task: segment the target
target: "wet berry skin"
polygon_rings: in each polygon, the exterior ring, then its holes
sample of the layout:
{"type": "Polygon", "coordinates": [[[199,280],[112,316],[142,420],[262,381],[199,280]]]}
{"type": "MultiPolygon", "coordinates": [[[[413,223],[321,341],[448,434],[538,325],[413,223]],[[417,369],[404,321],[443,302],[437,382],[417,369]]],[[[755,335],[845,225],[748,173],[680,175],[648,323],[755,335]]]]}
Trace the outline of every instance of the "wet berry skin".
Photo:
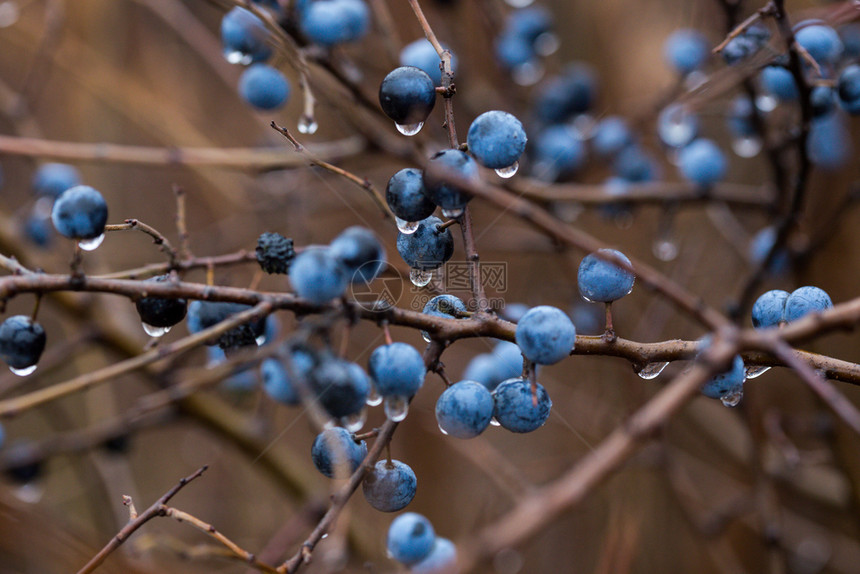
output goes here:
{"type": "Polygon", "coordinates": [[[390,178],[386,190],[386,200],[393,213],[398,217],[409,222],[415,222],[423,220],[432,215],[437,206],[425,195],[422,171],[414,168],[407,168],[399,171],[390,178]]]}
{"type": "Polygon", "coordinates": [[[364,496],[373,508],[385,512],[395,512],[405,507],[411,502],[415,495],[417,487],[417,478],[412,469],[406,464],[396,460],[379,460],[367,474],[362,484],[364,496]]]}
{"type": "Polygon", "coordinates": [[[464,208],[468,202],[472,199],[472,195],[455,184],[449,183],[435,172],[439,170],[442,174],[449,174],[454,177],[475,181],[479,176],[478,166],[474,159],[466,153],[458,149],[448,149],[440,152],[431,157],[423,176],[424,190],[430,200],[444,210],[454,210],[464,208]]]}
{"type": "Polygon", "coordinates": [[[427,518],[417,513],[407,512],[396,517],[389,527],[386,547],[392,558],[403,564],[409,565],[420,561],[427,557],[433,548],[436,538],[434,528],[427,518]]]}
{"type": "Polygon", "coordinates": [[[576,338],[576,332],[575,327],[567,314],[556,308],[549,306],[538,306],[529,310],[518,323],[515,334],[517,344],[526,358],[538,364],[547,365],[557,363],[569,355],[574,346],[576,338]]]}
{"type": "Polygon", "coordinates": [[[52,211],[52,222],[59,233],[66,237],[74,239],[92,239],[100,236],[104,231],[108,216],[108,210],[107,205],[101,193],[89,186],[79,185],[68,189],[61,194],[54,203],[52,211]]]}
{"type": "Polygon", "coordinates": [[[502,427],[513,432],[524,433],[533,431],[543,426],[551,411],[552,402],[543,386],[539,382],[536,386],[537,405],[534,404],[531,384],[526,379],[516,378],[501,383],[493,393],[495,404],[494,416],[502,427]]]}
{"type": "Polygon", "coordinates": [[[355,471],[367,455],[367,446],[365,441],[356,442],[352,434],[342,427],[334,427],[325,430],[316,437],[312,446],[312,460],[316,468],[325,476],[332,478],[336,475],[346,476],[355,471]]]}
{"type": "Polygon", "coordinates": [[[492,169],[506,168],[516,163],[524,151],[526,146],[527,138],[521,122],[512,114],[502,111],[495,110],[483,113],[472,122],[468,131],[467,140],[469,150],[475,157],[480,164],[492,169]]]}
{"type": "MultiPolygon", "coordinates": [[[[612,302],[625,296],[632,290],[635,279],[634,274],[609,261],[604,260],[594,254],[590,254],[584,258],[579,267],[577,276],[580,294],[586,300],[594,302],[612,302]]],[[[630,266],[630,260],[623,254],[616,250],[606,249],[600,249],[598,253],[612,254],[630,266]]]]}
{"type": "Polygon", "coordinates": [[[440,429],[449,435],[457,438],[466,439],[475,437],[482,433],[489,425],[493,415],[495,404],[492,396],[487,387],[479,382],[464,380],[449,387],[442,393],[436,403],[435,412],[440,429]]]}
{"type": "Polygon", "coordinates": [[[8,318],[0,325],[0,357],[11,367],[17,369],[23,369],[36,365],[46,345],[46,335],[42,326],[26,315],[16,315],[8,318]]]}
{"type": "Polygon", "coordinates": [[[441,220],[433,215],[419,223],[418,229],[412,234],[399,233],[397,240],[397,249],[404,261],[412,268],[424,270],[433,270],[438,268],[453,256],[454,242],[449,228],[439,230],[438,226],[442,224],[441,220]]]}
{"type": "MultiPolygon", "coordinates": [[[[135,305],[142,322],[155,327],[171,327],[179,323],[185,318],[187,310],[187,303],[185,299],[179,298],[144,297],[136,300],[135,305]]],[[[161,283],[169,281],[169,275],[162,275],[145,280],[151,282],[161,283]]]]}
{"type": "Polygon", "coordinates": [[[740,355],[736,355],[733,359],[731,368],[728,370],[713,377],[702,386],[701,390],[702,394],[710,398],[718,399],[730,393],[739,387],[743,385],[745,376],[745,368],[743,360],[740,355]]]}
{"type": "Polygon", "coordinates": [[[368,370],[381,397],[392,396],[411,397],[418,391],[423,384],[426,373],[426,369],[422,355],[415,348],[408,344],[400,342],[393,343],[375,348],[370,357],[368,370]]]}
{"type": "Polygon", "coordinates": [[[425,121],[435,105],[436,98],[435,85],[433,81],[427,73],[420,69],[412,66],[401,66],[388,74],[381,83],[379,90],[379,97],[380,105],[385,114],[396,123],[400,125],[416,124],[425,121]]]}

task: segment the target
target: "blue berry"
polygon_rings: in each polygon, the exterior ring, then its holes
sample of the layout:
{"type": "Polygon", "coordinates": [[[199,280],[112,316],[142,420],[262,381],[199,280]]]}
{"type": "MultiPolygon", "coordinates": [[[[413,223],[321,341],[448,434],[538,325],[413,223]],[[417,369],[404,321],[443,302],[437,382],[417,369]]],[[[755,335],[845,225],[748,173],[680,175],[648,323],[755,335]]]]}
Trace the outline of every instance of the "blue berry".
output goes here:
{"type": "Polygon", "coordinates": [[[334,427],[325,430],[316,437],[312,446],[312,460],[316,468],[324,475],[330,478],[337,476],[342,477],[348,476],[356,470],[367,455],[367,446],[365,441],[357,442],[351,433],[340,427],[334,427]]]}
{"type": "Polygon", "coordinates": [[[615,175],[627,182],[634,183],[641,183],[653,181],[659,178],[660,168],[658,162],[650,153],[644,150],[638,145],[634,144],[626,147],[617,154],[612,162],[612,170],[615,175]]]}
{"type": "Polygon", "coordinates": [[[467,365],[462,376],[464,380],[474,381],[478,382],[491,390],[503,380],[499,375],[498,360],[492,353],[483,353],[473,357],[467,365]]]}
{"type": "Polygon", "coordinates": [[[254,64],[247,68],[242,74],[239,80],[238,89],[242,99],[252,106],[260,110],[273,110],[281,108],[289,98],[290,92],[290,85],[284,75],[278,70],[266,64],[254,64]]]}
{"type": "MultiPolygon", "coordinates": [[[[135,301],[136,309],[143,323],[158,328],[170,328],[182,321],[185,317],[187,312],[187,303],[185,299],[181,298],[143,297],[135,301]]],[[[170,275],[161,275],[145,280],[149,282],[164,283],[170,280],[170,275]]]]}
{"type": "Polygon", "coordinates": [[[496,60],[506,69],[513,70],[531,63],[537,58],[532,44],[525,38],[516,34],[504,33],[497,37],[494,44],[496,60]]]}
{"type": "Polygon", "coordinates": [[[552,402],[542,384],[536,383],[536,395],[532,395],[532,386],[530,382],[520,377],[502,382],[493,393],[495,403],[494,416],[502,427],[513,432],[522,433],[531,432],[541,427],[546,421],[550,413],[552,402]],[[534,404],[534,396],[538,398],[534,404]]]}
{"type": "Polygon", "coordinates": [[[793,291],[785,302],[785,321],[790,322],[795,321],[810,313],[821,312],[834,306],[828,294],[823,290],[814,286],[804,286],[793,291]]]}
{"type": "Polygon", "coordinates": [[[406,464],[396,460],[380,460],[369,471],[362,484],[364,496],[371,506],[378,510],[385,512],[395,512],[405,507],[411,502],[415,495],[417,487],[417,479],[412,469],[406,464]]]}
{"type": "Polygon", "coordinates": [[[799,92],[793,75],[789,70],[784,67],[776,65],[772,65],[764,68],[761,73],[761,79],[763,87],[766,91],[780,100],[785,101],[792,101],[797,99],[799,92]]]}
{"type": "Polygon", "coordinates": [[[702,394],[710,398],[718,399],[728,394],[736,392],[739,387],[742,387],[745,379],[745,367],[741,355],[737,355],[733,358],[732,365],[729,370],[715,376],[704,384],[701,389],[702,394]]]}
{"type": "Polygon", "coordinates": [[[421,221],[416,231],[411,234],[399,233],[397,239],[397,249],[404,261],[412,268],[424,270],[435,270],[451,258],[454,248],[452,235],[448,227],[439,231],[438,226],[442,224],[441,220],[433,215],[421,221]]]}
{"type": "Polygon", "coordinates": [[[843,44],[843,58],[847,60],[854,60],[860,57],[860,26],[856,23],[849,23],[842,26],[837,30],[843,44]]]}
{"type": "Polygon", "coordinates": [[[480,177],[477,163],[466,153],[458,149],[448,149],[439,152],[430,158],[427,169],[424,173],[423,180],[425,192],[431,201],[444,210],[458,210],[464,208],[468,202],[472,199],[472,195],[455,184],[448,183],[433,172],[438,169],[444,174],[474,181],[480,177]]]}
{"type": "Polygon", "coordinates": [[[710,54],[708,41],[701,32],[691,29],[678,29],[669,36],[664,45],[664,57],[668,64],[681,74],[687,74],[702,67],[710,54]]]}
{"type": "Polygon", "coordinates": [[[589,65],[582,63],[573,63],[561,75],[550,78],[539,89],[535,99],[535,111],[538,118],[545,123],[552,124],[560,123],[577,114],[582,114],[590,109],[596,96],[596,83],[594,71],[589,65]]]}
{"type": "Polygon", "coordinates": [[[22,315],[17,315],[6,318],[0,326],[0,357],[11,369],[22,370],[27,369],[37,364],[46,345],[46,335],[43,327],[28,316],[22,315]]]}
{"type": "Polygon", "coordinates": [[[735,65],[756,53],[767,43],[770,38],[770,32],[768,28],[761,24],[757,23],[748,27],[735,37],[728,42],[722,51],[722,56],[728,65],[735,65]]]}
{"type": "Polygon", "coordinates": [[[429,315],[448,318],[460,318],[468,311],[462,300],[455,296],[448,294],[436,295],[428,301],[423,308],[422,312],[429,315]]]}
{"type": "Polygon", "coordinates": [[[221,38],[225,57],[232,63],[239,63],[248,64],[252,62],[259,62],[267,60],[272,55],[272,50],[269,44],[269,32],[266,28],[264,22],[251,12],[244,8],[235,7],[226,13],[221,22],[221,38]]]}
{"type": "Polygon", "coordinates": [[[771,290],[763,294],[757,299],[752,308],[752,323],[755,328],[766,328],[778,326],[785,318],[785,306],[786,302],[789,297],[789,293],[782,290],[771,290]]]}
{"type": "Polygon", "coordinates": [[[379,89],[379,99],[381,107],[385,114],[397,124],[403,126],[423,123],[427,118],[435,105],[436,99],[435,84],[428,74],[419,68],[408,66],[402,66],[390,72],[383,80],[379,89]]]}
{"type": "Polygon", "coordinates": [[[386,190],[386,200],[394,215],[408,222],[418,222],[432,215],[437,207],[427,196],[424,190],[423,171],[413,168],[407,168],[399,171],[390,178],[386,190]]]}
{"type": "MultiPolygon", "coordinates": [[[[635,275],[629,271],[620,267],[612,262],[602,259],[597,255],[593,253],[585,257],[580,264],[577,276],[580,294],[588,301],[609,303],[619,299],[630,293],[634,285],[635,275]]],[[[608,249],[600,249],[598,253],[613,255],[628,265],[632,263],[623,253],[616,250],[608,249]]]]}
{"type": "Polygon", "coordinates": [[[103,235],[108,216],[108,208],[103,196],[91,186],[79,185],[68,189],[59,196],[54,203],[52,211],[52,221],[56,230],[63,236],[74,239],[93,239],[103,235]]]}
{"type": "Polygon", "coordinates": [[[307,6],[305,10],[300,13],[300,26],[302,31],[311,42],[325,46],[329,46],[358,40],[366,34],[370,26],[370,15],[368,7],[363,0],[316,0],[307,6]]]}
{"type": "MultiPolygon", "coordinates": [[[[777,239],[777,231],[773,226],[768,226],[756,233],[751,242],[749,251],[751,262],[762,265],[777,239]]],[[[774,255],[768,268],[768,271],[775,274],[780,274],[785,272],[789,269],[791,262],[789,252],[784,248],[780,248],[774,255]]]]}
{"type": "Polygon", "coordinates": [[[69,188],[79,185],[81,180],[79,171],[73,166],[61,163],[47,163],[40,166],[34,175],[32,182],[32,187],[37,194],[52,197],[56,197],[69,188]]]}
{"type": "Polygon", "coordinates": [[[296,256],[289,270],[290,281],[299,296],[316,304],[323,304],[343,295],[347,287],[350,277],[348,271],[341,261],[336,257],[330,248],[314,247],[309,247],[296,256]]]}
{"type": "Polygon", "coordinates": [[[380,395],[384,397],[389,396],[411,397],[419,390],[423,383],[426,373],[426,368],[421,354],[413,347],[405,343],[395,342],[390,344],[377,347],[370,356],[368,371],[380,395]]]}
{"type": "Polygon", "coordinates": [[[423,560],[412,565],[410,569],[410,574],[439,574],[456,571],[455,568],[457,557],[456,547],[450,540],[440,537],[436,537],[433,547],[429,554],[423,560]]]}
{"type": "Polygon", "coordinates": [[[457,438],[466,439],[475,437],[482,433],[489,425],[494,411],[494,400],[489,390],[485,385],[475,381],[465,380],[448,387],[437,400],[435,411],[439,427],[444,433],[457,438]]]}
{"type": "Polygon", "coordinates": [[[539,306],[531,308],[522,318],[517,325],[515,336],[516,342],[526,359],[541,365],[548,365],[556,363],[567,357],[573,348],[576,340],[576,330],[570,319],[563,311],[551,306],[539,306]]]}
{"type": "Polygon", "coordinates": [[[748,137],[755,136],[757,133],[753,119],[754,115],[754,108],[748,96],[738,96],[733,99],[729,108],[727,120],[729,128],[735,137],[748,137]]]}
{"type": "Polygon", "coordinates": [[[500,382],[510,378],[514,378],[521,375],[523,371],[524,363],[522,353],[518,345],[512,342],[506,341],[499,341],[493,349],[492,353],[498,361],[498,368],[501,378],[500,382]]]}
{"type": "MultiPolygon", "coordinates": [[[[436,86],[441,85],[441,71],[440,67],[441,59],[432,44],[425,38],[421,38],[406,45],[401,51],[399,57],[399,61],[402,66],[411,66],[416,67],[424,71],[433,81],[436,86]]],[[[451,64],[452,72],[456,73],[457,65],[457,59],[454,53],[451,51],[451,64]]]]}
{"type": "Polygon", "coordinates": [[[685,146],[695,139],[699,130],[699,122],[698,115],[689,110],[684,104],[675,103],[667,106],[659,113],[657,120],[657,131],[661,141],[669,147],[680,148],[685,146]]]}
{"type": "Polygon", "coordinates": [[[467,136],[467,143],[470,151],[481,165],[493,169],[505,168],[514,165],[525,150],[527,138],[521,122],[514,115],[501,111],[490,111],[482,114],[475,119],[470,126],[467,136]]]}
{"type": "Polygon", "coordinates": [[[727,170],[727,159],[716,143],[708,139],[701,138],[694,141],[681,150],[678,160],[678,166],[684,178],[700,186],[707,187],[723,179],[727,170]]]}
{"type": "Polygon", "coordinates": [[[835,110],[836,100],[836,90],[830,86],[819,85],[812,88],[810,95],[810,104],[813,117],[817,118],[825,116],[831,113],[835,110]]]}
{"type": "Polygon", "coordinates": [[[567,175],[576,171],[584,165],[586,158],[586,148],[582,142],[569,127],[562,125],[553,125],[539,132],[535,141],[533,174],[540,179],[547,181],[554,181],[557,177],[567,175]]]}
{"type": "Polygon", "coordinates": [[[344,418],[360,413],[364,407],[370,391],[370,381],[365,372],[355,363],[332,357],[328,357],[321,361],[311,373],[310,386],[316,395],[322,407],[334,418],[344,418]]]}
{"type": "Polygon", "coordinates": [[[373,232],[366,228],[358,226],[353,226],[346,229],[331,242],[330,247],[331,253],[345,268],[352,283],[366,284],[374,280],[386,265],[386,251],[373,232]]]}
{"type": "Polygon", "coordinates": [[[433,548],[436,538],[435,532],[431,523],[427,518],[417,513],[407,512],[395,518],[389,528],[387,538],[387,549],[392,558],[405,565],[410,565],[425,559],[430,553],[433,548]]]}
{"type": "Polygon", "coordinates": [[[628,125],[626,120],[618,116],[609,116],[598,123],[594,128],[592,135],[592,147],[597,155],[603,157],[613,156],[629,145],[634,142],[634,137],[628,125]]]}
{"type": "Polygon", "coordinates": [[[837,89],[839,100],[843,108],[850,113],[855,114],[860,113],[860,65],[856,64],[851,64],[843,69],[838,78],[837,89]]]}
{"type": "Polygon", "coordinates": [[[795,26],[795,40],[800,45],[820,64],[831,65],[836,63],[843,51],[843,46],[838,34],[833,28],[818,21],[802,22],[795,26]]]}
{"type": "Polygon", "coordinates": [[[263,383],[263,388],[266,394],[273,399],[281,403],[288,405],[296,405],[301,402],[301,398],[286,369],[281,361],[276,358],[268,358],[261,363],[261,372],[263,383]]]}
{"type": "MultiPolygon", "coordinates": [[[[194,334],[213,326],[233,315],[251,309],[250,305],[227,302],[215,302],[194,300],[188,306],[186,324],[190,333],[194,334]]],[[[255,345],[258,337],[264,337],[265,331],[266,319],[260,319],[253,322],[235,327],[222,334],[216,340],[206,341],[208,345],[217,345],[224,349],[255,345]]]]}
{"type": "Polygon", "coordinates": [[[45,214],[37,204],[31,212],[24,223],[23,233],[29,241],[39,247],[44,248],[50,245],[54,236],[54,229],[50,219],[50,206],[45,214]]]}
{"type": "Polygon", "coordinates": [[[845,115],[837,112],[814,119],[811,123],[809,134],[806,141],[806,149],[811,163],[824,170],[835,170],[844,166],[852,159],[853,151],[852,138],[847,126],[845,115]]]}

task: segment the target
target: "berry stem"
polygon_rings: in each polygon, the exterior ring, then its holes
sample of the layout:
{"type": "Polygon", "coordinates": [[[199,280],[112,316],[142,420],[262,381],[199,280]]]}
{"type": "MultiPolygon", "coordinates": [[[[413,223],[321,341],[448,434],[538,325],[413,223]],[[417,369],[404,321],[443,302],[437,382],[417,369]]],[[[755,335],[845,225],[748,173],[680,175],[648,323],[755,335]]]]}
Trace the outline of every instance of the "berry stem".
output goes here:
{"type": "Polygon", "coordinates": [[[605,305],[605,330],[603,336],[604,340],[605,340],[609,343],[616,341],[617,337],[614,328],[611,310],[611,302],[607,302],[605,305]]]}
{"type": "Polygon", "coordinates": [[[384,335],[386,344],[390,346],[393,342],[388,321],[382,321],[381,325],[384,335]]]}
{"type": "Polygon", "coordinates": [[[42,298],[42,293],[36,293],[34,307],[31,316],[32,320],[35,322],[37,318],[42,298]]]}

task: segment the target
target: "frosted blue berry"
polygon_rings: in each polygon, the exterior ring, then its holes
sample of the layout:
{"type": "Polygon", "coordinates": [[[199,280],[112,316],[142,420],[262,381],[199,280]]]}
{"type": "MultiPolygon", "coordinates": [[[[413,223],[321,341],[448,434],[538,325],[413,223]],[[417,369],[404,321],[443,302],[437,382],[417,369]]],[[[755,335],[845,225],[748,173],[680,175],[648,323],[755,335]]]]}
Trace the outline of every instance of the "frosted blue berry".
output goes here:
{"type": "Polygon", "coordinates": [[[410,565],[425,559],[430,553],[433,548],[436,538],[434,528],[427,518],[417,513],[407,512],[396,517],[389,527],[387,538],[387,549],[392,558],[405,565],[410,565]]]}
{"type": "Polygon", "coordinates": [[[710,54],[709,44],[706,38],[701,32],[691,29],[678,29],[667,38],[663,48],[665,61],[680,74],[687,74],[702,67],[710,54]]]}
{"type": "Polygon", "coordinates": [[[353,226],[346,229],[330,243],[330,250],[333,256],[345,267],[348,276],[352,283],[366,284],[374,280],[386,266],[386,251],[374,233],[365,227],[353,226]]]}
{"type": "Polygon", "coordinates": [[[103,235],[108,216],[108,208],[103,196],[98,191],[91,187],[83,185],[78,185],[63,192],[55,201],[52,210],[52,221],[56,230],[63,236],[74,239],[93,239],[103,235]]]}
{"type": "Polygon", "coordinates": [[[780,322],[785,321],[785,306],[786,302],[789,297],[789,293],[782,290],[771,290],[763,294],[757,299],[752,308],[752,323],[755,328],[766,328],[778,326],[780,322]]]}
{"type": "Polygon", "coordinates": [[[493,169],[499,169],[509,167],[516,163],[526,147],[527,138],[521,122],[513,115],[503,111],[496,110],[483,113],[474,120],[470,126],[467,136],[467,143],[470,151],[481,165],[493,169]]]}
{"type": "Polygon", "coordinates": [[[309,247],[297,255],[290,267],[289,272],[290,281],[299,296],[317,304],[323,304],[343,295],[350,279],[348,271],[341,261],[335,256],[329,248],[309,247]]]}
{"type": "Polygon", "coordinates": [[[432,549],[426,558],[412,565],[410,569],[410,574],[439,574],[453,572],[456,565],[457,557],[456,547],[450,540],[437,536],[432,549]]]}
{"type": "Polygon", "coordinates": [[[536,395],[532,391],[532,383],[519,377],[502,382],[493,393],[495,405],[494,412],[495,417],[502,427],[513,432],[522,433],[531,432],[541,427],[546,421],[551,411],[552,403],[544,387],[536,382],[536,395]],[[535,396],[537,397],[537,403],[533,402],[535,396]]]}
{"type": "Polygon", "coordinates": [[[447,175],[468,180],[477,181],[479,177],[478,166],[474,159],[466,153],[458,149],[449,149],[438,152],[430,158],[427,169],[424,173],[423,178],[425,192],[430,200],[445,211],[454,211],[463,209],[473,196],[456,184],[449,183],[436,173],[437,169],[442,176],[447,175]]]}
{"type": "Polygon", "coordinates": [[[437,401],[435,410],[437,422],[442,432],[457,438],[466,439],[475,437],[482,433],[489,425],[494,412],[494,399],[486,386],[476,381],[464,380],[449,387],[442,393],[437,401]]]}
{"type": "Polygon", "coordinates": [[[844,114],[838,113],[833,113],[813,119],[806,142],[806,148],[809,159],[816,167],[825,170],[834,170],[842,168],[853,158],[853,146],[850,132],[844,114]]]}
{"type": "Polygon", "coordinates": [[[403,259],[411,268],[425,270],[435,270],[450,259],[453,254],[454,244],[449,228],[439,229],[438,226],[442,224],[441,220],[433,215],[419,223],[418,229],[412,234],[399,233],[397,240],[397,249],[403,259]]]}
{"type": "Polygon", "coordinates": [[[366,34],[370,26],[370,11],[363,0],[316,0],[308,5],[300,14],[300,26],[302,31],[311,42],[325,46],[329,46],[358,40],[366,34]]]}
{"type": "Polygon", "coordinates": [[[272,49],[269,43],[269,32],[266,28],[264,22],[246,8],[235,7],[226,13],[221,22],[221,37],[224,54],[229,62],[246,64],[268,60],[272,53],[272,49]]]}
{"type": "MultiPolygon", "coordinates": [[[[610,261],[605,260],[593,253],[585,257],[579,266],[577,278],[581,296],[589,301],[610,303],[621,298],[630,293],[633,287],[635,279],[634,274],[610,261]]],[[[622,253],[616,250],[608,249],[602,249],[597,252],[614,256],[630,266],[630,260],[622,253]]]]}
{"type": "Polygon", "coordinates": [[[311,373],[310,380],[310,387],[317,397],[322,407],[334,418],[343,418],[358,414],[363,410],[371,387],[370,381],[363,369],[354,363],[333,357],[327,357],[321,361],[311,373]]]}
{"type": "Polygon", "coordinates": [[[0,326],[0,358],[11,368],[18,371],[32,368],[37,364],[46,345],[46,335],[43,327],[29,316],[21,315],[17,315],[6,318],[0,326]]]}
{"type": "Polygon", "coordinates": [[[403,126],[423,123],[427,118],[435,105],[436,99],[435,84],[428,74],[419,68],[408,66],[402,66],[390,72],[383,80],[379,89],[379,99],[380,105],[385,114],[397,124],[403,126]]]}
{"type": "MultiPolygon", "coordinates": [[[[425,38],[421,38],[406,45],[401,51],[399,57],[399,63],[403,66],[411,66],[416,67],[424,71],[433,81],[436,86],[441,85],[441,71],[440,67],[441,59],[432,44],[425,38]]],[[[454,53],[451,51],[451,64],[452,72],[456,74],[457,66],[457,59],[454,53]]]]}
{"type": "Polygon", "coordinates": [[[541,365],[548,365],[556,363],[567,357],[573,348],[576,340],[576,332],[575,327],[569,317],[562,310],[549,306],[537,306],[529,310],[522,318],[517,325],[515,336],[516,342],[526,359],[541,365]]]}
{"type": "Polygon", "coordinates": [[[290,93],[290,85],[284,75],[278,70],[265,64],[254,64],[246,69],[240,77],[238,87],[239,93],[243,100],[255,108],[267,111],[281,108],[288,100],[290,93]]]}
{"type": "Polygon", "coordinates": [[[356,470],[367,455],[367,446],[365,441],[357,442],[352,434],[342,427],[334,427],[325,430],[316,437],[312,446],[312,460],[316,468],[324,475],[330,478],[337,476],[344,477],[350,475],[356,470]]]}
{"type": "Polygon", "coordinates": [[[399,342],[395,342],[390,344],[377,347],[370,356],[368,370],[378,392],[382,397],[391,396],[411,397],[419,390],[423,383],[426,373],[426,369],[422,355],[413,346],[399,342]]]}
{"type": "Polygon", "coordinates": [[[743,360],[740,355],[736,355],[733,359],[730,369],[713,377],[702,386],[701,393],[710,398],[718,399],[730,394],[737,392],[738,388],[741,388],[745,379],[745,368],[743,360]]]}
{"type": "Polygon", "coordinates": [[[37,194],[52,197],[56,197],[69,188],[79,185],[81,181],[80,173],[75,167],[67,164],[59,163],[46,163],[39,167],[33,177],[32,184],[33,189],[37,194]]]}
{"type": "Polygon", "coordinates": [[[828,294],[823,290],[814,286],[804,286],[793,291],[787,299],[785,303],[785,321],[790,322],[795,321],[811,313],[821,312],[834,306],[828,294]]]}
{"type": "Polygon", "coordinates": [[[268,396],[278,402],[288,405],[296,405],[301,402],[301,398],[297,389],[290,377],[288,372],[283,363],[278,358],[268,358],[261,363],[261,372],[263,383],[263,389],[268,396]]]}
{"type": "Polygon", "coordinates": [[[700,186],[709,186],[723,179],[727,170],[727,160],[721,149],[711,140],[702,138],[694,141],[680,151],[678,162],[678,166],[684,178],[700,186]]]}
{"type": "Polygon", "coordinates": [[[761,81],[764,88],[767,92],[782,101],[792,101],[797,99],[799,92],[793,74],[786,68],[781,66],[773,65],[764,68],[761,73],[761,81]]]}
{"type": "Polygon", "coordinates": [[[423,220],[432,215],[437,207],[427,196],[424,190],[423,177],[423,171],[413,168],[407,168],[399,171],[390,178],[386,190],[386,200],[394,215],[407,222],[417,222],[423,220]]]}
{"type": "Polygon", "coordinates": [[[364,479],[362,485],[364,496],[373,508],[385,512],[395,512],[405,507],[411,502],[415,495],[417,487],[417,479],[412,469],[404,463],[396,460],[380,460],[370,470],[364,479]]]}
{"type": "Polygon", "coordinates": [[[838,34],[833,28],[820,22],[811,21],[810,23],[802,22],[795,26],[795,40],[800,45],[821,65],[831,65],[836,63],[843,51],[843,46],[838,34]]]}

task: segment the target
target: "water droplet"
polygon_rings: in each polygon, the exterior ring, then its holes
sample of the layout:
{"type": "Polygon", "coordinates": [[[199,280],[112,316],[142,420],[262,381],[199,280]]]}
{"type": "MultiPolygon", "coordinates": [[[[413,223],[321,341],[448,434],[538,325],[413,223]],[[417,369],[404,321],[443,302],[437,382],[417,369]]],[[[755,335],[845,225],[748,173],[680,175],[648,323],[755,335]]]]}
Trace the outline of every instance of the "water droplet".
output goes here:
{"type": "Polygon", "coordinates": [[[742,137],[734,138],[731,144],[732,149],[737,156],[744,158],[750,158],[756,156],[761,150],[763,146],[763,141],[757,136],[746,136],[742,137]]]}
{"type": "Polygon", "coordinates": [[[329,535],[328,533],[324,533],[321,537],[321,539],[326,539],[329,535]]]}
{"type": "Polygon", "coordinates": [[[397,130],[402,134],[406,136],[413,136],[420,132],[424,124],[424,121],[416,123],[410,124],[399,124],[395,123],[397,130]]]}
{"type": "Polygon", "coordinates": [[[430,283],[432,279],[433,274],[433,270],[424,270],[413,268],[410,272],[410,281],[417,287],[423,287],[430,283]]]}
{"type": "Polygon", "coordinates": [[[317,132],[319,126],[318,125],[314,118],[303,114],[298,121],[297,128],[299,132],[303,134],[307,134],[311,135],[317,132]]]}
{"type": "Polygon", "coordinates": [[[660,375],[669,363],[670,362],[652,362],[637,370],[634,368],[637,375],[641,378],[647,380],[651,380],[660,375]]]}
{"type": "Polygon", "coordinates": [[[0,29],[14,25],[18,21],[20,14],[20,9],[17,1],[10,0],[0,3],[0,29]]]}
{"type": "Polygon", "coordinates": [[[31,374],[36,371],[38,365],[31,365],[31,366],[19,369],[13,367],[9,367],[10,371],[14,374],[22,377],[27,376],[31,374]]]}
{"type": "Polygon", "coordinates": [[[729,407],[734,407],[738,405],[743,397],[743,385],[739,385],[721,397],[720,400],[724,406],[729,407]]]}
{"type": "Polygon", "coordinates": [[[685,146],[694,139],[698,132],[698,120],[696,115],[692,113],[684,106],[680,104],[670,104],[659,113],[657,124],[657,129],[659,137],[664,144],[671,147],[681,147],[685,146]]]}
{"type": "Polygon", "coordinates": [[[91,239],[79,240],[78,245],[83,251],[93,251],[101,245],[105,238],[105,234],[103,233],[97,237],[91,239]]]}
{"type": "Polygon", "coordinates": [[[512,69],[511,74],[513,81],[520,86],[530,86],[535,84],[543,77],[545,69],[540,62],[533,60],[517,66],[512,69]]]}
{"type": "Polygon", "coordinates": [[[509,178],[513,176],[517,173],[519,166],[518,162],[514,162],[513,164],[507,167],[503,168],[496,169],[495,171],[498,176],[504,178],[509,178]]]}
{"type": "Polygon", "coordinates": [[[343,427],[350,432],[355,433],[362,429],[366,421],[367,415],[366,409],[362,409],[357,413],[341,418],[340,422],[343,427]]]}
{"type": "Polygon", "coordinates": [[[655,240],[652,249],[653,253],[657,259],[666,262],[674,260],[680,251],[677,244],[674,240],[665,238],[655,240]]]}
{"type": "Polygon", "coordinates": [[[746,367],[745,374],[745,378],[749,380],[754,379],[762,375],[772,368],[768,366],[750,366],[746,367]]]}
{"type": "Polygon", "coordinates": [[[535,0],[504,0],[508,5],[514,8],[523,8],[528,6],[532,4],[535,0]]]}
{"type": "Polygon", "coordinates": [[[438,427],[440,431],[442,434],[447,436],[449,434],[439,423],[438,427]]]}
{"type": "Polygon", "coordinates": [[[382,403],[382,396],[378,392],[374,385],[371,385],[371,389],[366,400],[366,405],[372,407],[377,406],[382,403]]]}
{"type": "Polygon", "coordinates": [[[560,46],[560,41],[557,35],[551,32],[544,32],[535,39],[533,43],[533,48],[538,55],[546,57],[556,52],[560,46]]]}
{"type": "Polygon", "coordinates": [[[464,208],[455,208],[453,209],[442,209],[442,214],[447,218],[452,219],[456,219],[463,215],[464,211],[464,208]]]}
{"type": "Polygon", "coordinates": [[[148,324],[144,322],[142,325],[143,330],[151,337],[160,337],[164,335],[170,331],[171,327],[159,327],[148,324]]]}
{"type": "Polygon", "coordinates": [[[398,229],[401,233],[406,234],[412,234],[418,229],[420,222],[412,222],[406,221],[395,216],[395,221],[398,229]]]}
{"type": "Polygon", "coordinates": [[[257,346],[262,346],[266,343],[267,339],[266,335],[264,334],[255,338],[255,342],[257,346]]]}
{"type": "Polygon", "coordinates": [[[423,340],[427,343],[430,343],[432,340],[428,332],[424,331],[421,331],[421,335],[423,340]]]}
{"type": "Polygon", "coordinates": [[[224,52],[224,57],[228,63],[232,64],[236,64],[247,65],[251,64],[253,59],[251,55],[238,50],[229,50],[224,52]]]}
{"type": "Polygon", "coordinates": [[[501,426],[501,423],[497,420],[495,416],[493,416],[490,421],[490,425],[498,427],[501,426]]]}
{"type": "Polygon", "coordinates": [[[29,482],[14,489],[14,495],[20,500],[25,503],[32,504],[38,503],[43,497],[45,490],[41,485],[33,482],[29,482]]]}
{"type": "Polygon", "coordinates": [[[778,100],[774,96],[767,94],[760,94],[755,100],[756,107],[763,113],[768,113],[774,110],[778,104],[778,100]]]}
{"type": "Polygon", "coordinates": [[[393,422],[399,422],[405,419],[408,413],[409,402],[407,397],[393,395],[384,398],[384,410],[387,418],[393,422]]]}

